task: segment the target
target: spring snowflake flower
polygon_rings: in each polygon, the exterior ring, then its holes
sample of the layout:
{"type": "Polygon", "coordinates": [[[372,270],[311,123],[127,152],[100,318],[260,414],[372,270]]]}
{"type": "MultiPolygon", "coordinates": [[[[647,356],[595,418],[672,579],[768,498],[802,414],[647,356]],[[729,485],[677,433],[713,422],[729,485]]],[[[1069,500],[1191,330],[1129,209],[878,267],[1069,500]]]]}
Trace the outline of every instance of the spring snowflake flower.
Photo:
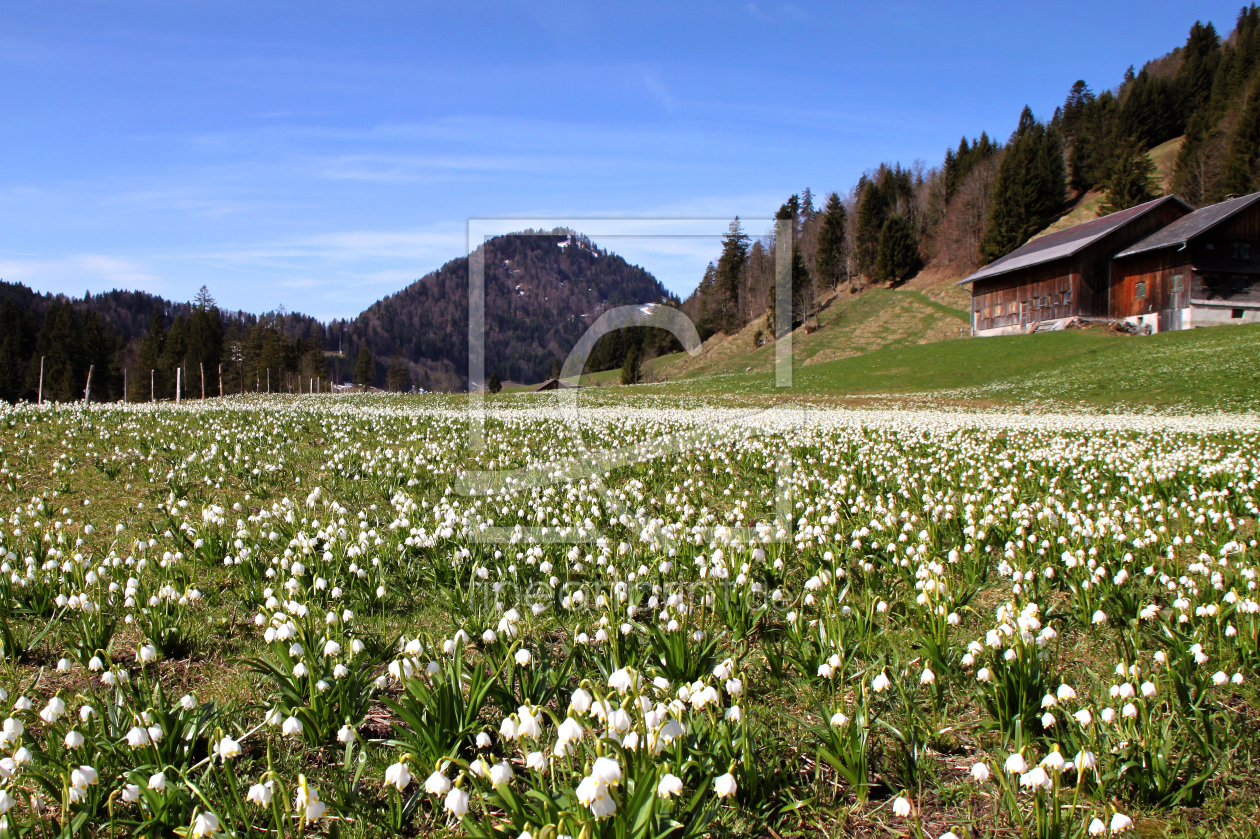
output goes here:
{"type": "Polygon", "coordinates": [[[385,774],[385,782],[387,786],[392,786],[401,792],[411,783],[412,779],[411,773],[405,763],[400,761],[388,767],[385,774]]]}
{"type": "Polygon", "coordinates": [[[222,760],[234,758],[241,754],[240,744],[236,741],[229,737],[222,738],[217,747],[217,753],[222,760]]]}
{"type": "Polygon", "coordinates": [[[250,786],[246,796],[247,800],[261,807],[266,807],[270,805],[273,793],[270,783],[258,783],[250,786]]]}
{"type": "Polygon", "coordinates": [[[55,695],[54,697],[50,698],[45,708],[41,711],[39,715],[42,720],[47,723],[53,723],[66,713],[66,706],[64,701],[55,695]]]}
{"type": "Polygon", "coordinates": [[[1099,818],[1095,817],[1089,824],[1088,831],[1091,836],[1098,836],[1104,834],[1107,829],[1106,824],[1099,818]]]}
{"type": "MultiPolygon", "coordinates": [[[[127,784],[122,787],[121,800],[125,803],[133,803],[139,800],[141,793],[140,787],[136,784],[127,784]]],[[[8,808],[2,808],[0,812],[2,812],[8,808]]]]}
{"type": "Polygon", "coordinates": [[[202,837],[211,837],[220,829],[219,821],[213,813],[203,812],[197,815],[194,822],[191,834],[194,839],[202,839],[202,837]]]}
{"type": "Polygon", "coordinates": [[[658,783],[656,792],[659,798],[671,798],[680,795],[684,786],[682,780],[673,774],[666,773],[658,783]]]}
{"type": "Polygon", "coordinates": [[[1028,767],[1024,757],[1018,752],[1010,754],[1004,764],[1004,768],[1007,773],[1014,774],[1021,774],[1027,771],[1028,767]]]}
{"type": "Polygon", "coordinates": [[[301,734],[303,729],[303,724],[301,720],[295,716],[290,716],[284,722],[281,727],[282,732],[287,735],[294,736],[301,734]]]}
{"type": "Polygon", "coordinates": [[[1126,815],[1118,812],[1112,816],[1109,828],[1113,834],[1122,832],[1133,826],[1133,819],[1126,815]]]}
{"type": "Polygon", "coordinates": [[[76,730],[71,730],[65,735],[64,742],[67,748],[75,749],[81,747],[84,742],[84,736],[76,730]]]}
{"type": "Polygon", "coordinates": [[[872,680],[872,688],[875,692],[880,693],[887,689],[891,685],[891,681],[887,675],[882,671],[872,680]]]}
{"type": "Polygon", "coordinates": [[[971,767],[970,774],[977,782],[984,783],[990,778],[990,771],[986,763],[982,762],[978,762],[971,767]]]}
{"type": "Polygon", "coordinates": [[[908,817],[912,811],[912,805],[908,798],[904,796],[900,796],[894,800],[892,807],[893,813],[897,816],[903,818],[908,817]]]}
{"type": "Polygon", "coordinates": [[[496,788],[508,784],[514,776],[514,772],[508,762],[504,761],[490,767],[488,776],[492,786],[496,788]]]}
{"type": "Polygon", "coordinates": [[[426,780],[424,785],[427,793],[437,796],[447,794],[452,788],[451,781],[443,774],[439,771],[434,771],[426,780]]]}
{"type": "Polygon", "coordinates": [[[541,772],[545,770],[546,766],[546,757],[541,751],[533,751],[526,755],[526,765],[530,770],[541,772]]]}
{"type": "Polygon", "coordinates": [[[738,789],[738,785],[734,776],[729,772],[715,779],[714,784],[714,790],[717,796],[721,798],[728,798],[734,796],[738,789]]]}
{"type": "Polygon", "coordinates": [[[455,816],[461,818],[468,812],[469,806],[469,797],[467,793],[458,788],[451,788],[447,794],[444,803],[444,809],[455,816]]]}

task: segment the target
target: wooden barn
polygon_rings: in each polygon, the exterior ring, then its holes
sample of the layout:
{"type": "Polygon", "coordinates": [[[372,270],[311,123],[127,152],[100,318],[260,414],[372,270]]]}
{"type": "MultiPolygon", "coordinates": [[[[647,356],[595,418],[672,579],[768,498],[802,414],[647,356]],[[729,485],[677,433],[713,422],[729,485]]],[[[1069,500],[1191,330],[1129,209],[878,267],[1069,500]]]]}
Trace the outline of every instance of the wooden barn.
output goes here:
{"type": "Polygon", "coordinates": [[[1202,208],[1175,221],[1116,254],[1111,272],[1110,317],[1148,328],[1152,332],[1212,325],[1260,322],[1260,192],[1202,208]]]}
{"type": "Polygon", "coordinates": [[[1035,331],[1075,317],[1110,317],[1110,272],[1113,256],[1192,212],[1193,208],[1176,196],[1167,196],[1110,215],[1038,237],[959,282],[972,288],[972,335],[989,336],[1035,331]]]}

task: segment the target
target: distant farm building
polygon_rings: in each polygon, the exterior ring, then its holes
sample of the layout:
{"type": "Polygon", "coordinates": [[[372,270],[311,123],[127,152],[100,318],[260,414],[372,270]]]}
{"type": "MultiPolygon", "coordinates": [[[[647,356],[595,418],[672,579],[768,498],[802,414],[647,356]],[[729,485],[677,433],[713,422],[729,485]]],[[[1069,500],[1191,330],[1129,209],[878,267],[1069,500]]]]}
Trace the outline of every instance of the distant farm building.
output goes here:
{"type": "Polygon", "coordinates": [[[1215,204],[1186,215],[1117,254],[1112,269],[1109,317],[1151,326],[1153,332],[1213,325],[1260,322],[1260,192],[1215,204]]]}
{"type": "Polygon", "coordinates": [[[1017,334],[1054,326],[1072,318],[1109,318],[1109,313],[1112,257],[1194,211],[1192,207],[1176,196],[1163,197],[1126,210],[1034,238],[1026,244],[959,282],[972,288],[971,318],[973,334],[981,336],[1017,334]]]}

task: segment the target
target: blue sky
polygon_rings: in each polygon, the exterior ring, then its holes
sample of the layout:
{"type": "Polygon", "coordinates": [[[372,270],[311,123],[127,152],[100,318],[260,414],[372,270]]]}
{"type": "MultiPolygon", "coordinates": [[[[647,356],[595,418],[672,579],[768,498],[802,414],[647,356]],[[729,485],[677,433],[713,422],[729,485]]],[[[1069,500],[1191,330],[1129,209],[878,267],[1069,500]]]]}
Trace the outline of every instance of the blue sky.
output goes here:
{"type": "MultiPolygon", "coordinates": [[[[1197,16],[1229,32],[1240,2],[878,3],[553,3],[218,2],[187,0],[34,3],[0,2],[0,278],[55,292],[138,288],[185,300],[204,282],[223,305],[259,312],[282,306],[327,318],[349,316],[464,251],[468,218],[708,217],[716,233],[732,215],[765,218],[793,191],[849,190],[862,171],[884,161],[935,163],[964,134],[1009,135],[1025,102],[1047,118],[1077,77],[1099,90],[1117,84],[1124,70],[1179,46],[1197,16]]],[[[621,237],[605,244],[656,273],[674,292],[687,294],[716,250],[716,238],[621,237]]]]}

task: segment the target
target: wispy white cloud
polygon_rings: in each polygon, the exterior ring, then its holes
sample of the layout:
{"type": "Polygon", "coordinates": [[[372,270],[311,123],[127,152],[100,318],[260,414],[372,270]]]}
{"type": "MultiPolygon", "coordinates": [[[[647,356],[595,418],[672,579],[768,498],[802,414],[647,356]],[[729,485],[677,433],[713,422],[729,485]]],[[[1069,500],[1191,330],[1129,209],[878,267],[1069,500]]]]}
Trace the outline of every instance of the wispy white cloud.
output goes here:
{"type": "Polygon", "coordinates": [[[161,277],[139,261],[100,254],[85,254],[52,259],[29,259],[0,256],[0,278],[12,282],[21,282],[40,291],[80,295],[86,290],[98,292],[119,288],[129,289],[140,288],[158,293],[163,286],[161,277]]]}

